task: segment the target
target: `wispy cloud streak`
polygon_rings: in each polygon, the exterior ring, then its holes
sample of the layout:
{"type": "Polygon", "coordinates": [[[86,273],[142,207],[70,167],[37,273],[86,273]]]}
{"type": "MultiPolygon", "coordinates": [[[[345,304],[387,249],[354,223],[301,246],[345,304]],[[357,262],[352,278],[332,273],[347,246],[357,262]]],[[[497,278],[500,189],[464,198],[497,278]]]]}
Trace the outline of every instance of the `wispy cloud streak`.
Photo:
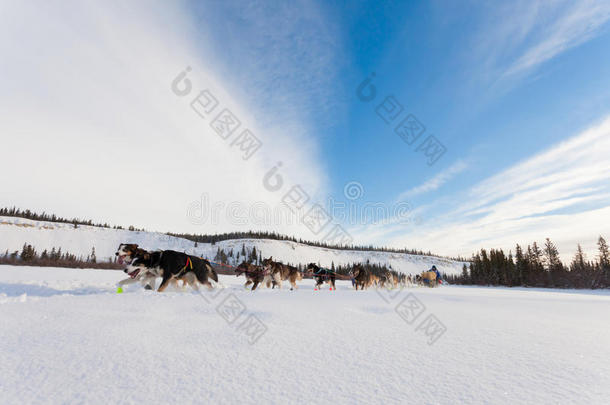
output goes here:
{"type": "Polygon", "coordinates": [[[438,189],[457,175],[465,170],[468,166],[466,162],[460,160],[430,179],[421,184],[402,193],[396,198],[399,201],[430,192],[438,189]]]}
{"type": "MultiPolygon", "coordinates": [[[[557,18],[546,27],[542,27],[538,35],[532,34],[533,38],[531,43],[511,66],[507,70],[503,76],[511,76],[529,70],[562,53],[591,39],[601,32],[602,27],[610,20],[610,3],[602,1],[595,1],[585,0],[568,2],[566,7],[559,12],[557,18]]],[[[533,13],[545,8],[533,1],[531,7],[537,10],[533,13]]],[[[540,21],[545,22],[545,15],[540,15],[540,21]]]]}

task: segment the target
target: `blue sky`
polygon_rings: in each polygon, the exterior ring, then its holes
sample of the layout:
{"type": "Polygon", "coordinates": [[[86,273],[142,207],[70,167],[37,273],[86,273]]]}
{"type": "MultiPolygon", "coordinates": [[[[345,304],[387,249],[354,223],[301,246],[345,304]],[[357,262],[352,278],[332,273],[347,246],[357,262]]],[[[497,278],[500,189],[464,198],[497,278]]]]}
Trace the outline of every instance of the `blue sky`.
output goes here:
{"type": "MultiPolygon", "coordinates": [[[[345,183],[356,181],[363,185],[364,194],[358,203],[408,201],[416,211],[417,225],[446,226],[443,221],[460,220],[455,215],[439,219],[458,206],[480,198],[467,191],[479,183],[567,140],[603,120],[609,112],[610,98],[609,7],[598,2],[459,2],[368,2],[302,3],[298,10],[314,9],[314,12],[295,15],[279,5],[244,12],[238,4],[221,8],[213,19],[222,23],[216,32],[231,31],[234,52],[221,56],[229,70],[247,70],[252,59],[263,58],[275,48],[277,36],[265,34],[268,29],[283,40],[298,39],[308,42],[306,51],[276,55],[291,66],[268,67],[270,80],[266,85],[270,104],[286,102],[284,92],[294,92],[299,100],[289,100],[307,108],[307,136],[315,138],[319,148],[319,161],[328,177],[330,198],[342,200],[345,183]],[[426,126],[426,134],[434,134],[448,150],[434,165],[429,166],[424,155],[402,141],[374,111],[386,96],[393,96],[404,108],[403,116],[412,113],[426,126]],[[361,102],[355,94],[358,84],[373,72],[378,96],[370,103],[361,102]],[[259,33],[250,32],[250,18],[258,18],[259,33]],[[318,53],[326,69],[313,65],[318,53]],[[282,17],[285,31],[274,31],[282,17]],[[247,49],[253,46],[263,51],[250,53],[247,49]],[[318,17],[314,25],[307,20],[312,15],[318,17]]],[[[574,213],[608,206],[607,183],[585,193],[586,197],[557,211],[531,212],[531,216],[574,213]]],[[[401,234],[416,234],[422,229],[413,226],[394,229],[390,226],[371,234],[370,227],[352,228],[355,233],[362,232],[361,242],[374,235],[374,243],[398,242],[401,234]]],[[[598,233],[608,228],[582,230],[583,243],[594,241],[598,233]]],[[[544,229],[531,233],[528,225],[527,233],[540,241],[549,236],[544,229]]],[[[514,243],[530,243],[526,235],[511,234],[514,243]]],[[[574,190],[564,190],[551,198],[568,199],[574,190]]],[[[241,86],[248,88],[251,82],[245,73],[241,86]]],[[[417,235],[404,239],[417,245],[417,235]]],[[[487,235],[483,231],[478,240],[485,241],[487,235]]],[[[203,14],[200,21],[205,24],[209,19],[203,14]]],[[[578,240],[572,237],[562,247],[578,240]]],[[[502,220],[489,226],[501,226],[502,220]]]]}
{"type": "Polygon", "coordinates": [[[0,102],[9,119],[2,132],[22,134],[11,138],[9,146],[44,145],[30,152],[40,159],[52,152],[57,161],[45,170],[27,167],[19,160],[5,162],[7,169],[20,169],[40,193],[25,190],[17,182],[8,184],[8,204],[141,226],[151,229],[208,233],[248,228],[274,230],[311,239],[323,239],[298,223],[222,220],[201,225],[183,213],[205,193],[212,202],[277,205],[280,197],[261,188],[260,178],[280,160],[287,184],[300,184],[322,205],[342,203],[361,211],[374,204],[383,205],[387,212],[382,221],[355,221],[335,215],[335,220],[349,232],[355,243],[412,247],[447,254],[467,255],[481,247],[513,247],[551,236],[567,259],[580,241],[591,256],[598,234],[610,234],[609,146],[610,130],[610,6],[603,2],[588,1],[342,2],[240,2],[110,3],[90,7],[68,2],[59,6],[13,5],[7,9],[3,38],[22,37],[19,47],[5,39],[1,44],[10,63],[2,67],[4,95],[0,102]],[[262,151],[246,163],[214,135],[200,137],[204,130],[188,106],[167,90],[173,78],[188,65],[194,86],[210,89],[264,141],[262,151]],[[125,190],[111,196],[99,191],[122,185],[115,180],[127,171],[152,189],[158,181],[171,182],[176,190],[164,197],[123,199],[125,190]],[[407,145],[393,130],[408,113],[414,115],[427,129],[414,145],[407,145]],[[434,135],[447,150],[432,166],[417,147],[429,135],[434,135]],[[388,95],[404,107],[397,119],[388,125],[375,112],[388,95]],[[364,103],[357,95],[358,85],[374,72],[375,99],[364,103]],[[134,165],[125,156],[130,149],[121,143],[144,145],[146,164],[134,165]],[[44,175],[67,177],[65,194],[52,192],[44,175]],[[356,182],[360,188],[356,200],[345,195],[345,185],[356,182]],[[395,206],[408,202],[409,214],[395,218],[395,206]],[[98,158],[79,161],[89,148],[99,150],[98,158]],[[20,21],[29,21],[33,29],[25,33],[20,21]],[[73,146],[70,152],[59,147],[62,140],[73,146]],[[37,126],[31,120],[32,110],[38,115],[37,126]],[[55,143],[44,137],[56,133],[55,143]]]}

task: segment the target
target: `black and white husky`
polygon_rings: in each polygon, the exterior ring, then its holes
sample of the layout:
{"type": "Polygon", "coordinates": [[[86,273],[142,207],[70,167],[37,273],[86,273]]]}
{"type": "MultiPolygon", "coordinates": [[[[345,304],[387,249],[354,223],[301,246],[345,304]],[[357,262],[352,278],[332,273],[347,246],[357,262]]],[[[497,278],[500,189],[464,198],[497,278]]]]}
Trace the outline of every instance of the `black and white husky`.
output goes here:
{"type": "Polygon", "coordinates": [[[119,282],[118,286],[123,286],[140,282],[146,289],[154,289],[156,278],[160,276],[157,271],[151,271],[141,268],[136,268],[132,266],[132,263],[137,256],[141,257],[149,252],[141,248],[136,244],[120,244],[115,255],[120,265],[125,265],[128,267],[124,271],[129,277],[119,282]]]}
{"type": "Polygon", "coordinates": [[[165,290],[170,282],[176,282],[181,279],[184,286],[188,284],[194,289],[198,291],[198,283],[205,285],[209,288],[213,288],[210,279],[218,283],[218,277],[210,262],[204,259],[171,250],[165,250],[151,253],[145,252],[136,253],[134,258],[126,270],[130,277],[138,277],[142,271],[155,277],[162,277],[162,281],[157,291],[161,292],[165,290]]]}

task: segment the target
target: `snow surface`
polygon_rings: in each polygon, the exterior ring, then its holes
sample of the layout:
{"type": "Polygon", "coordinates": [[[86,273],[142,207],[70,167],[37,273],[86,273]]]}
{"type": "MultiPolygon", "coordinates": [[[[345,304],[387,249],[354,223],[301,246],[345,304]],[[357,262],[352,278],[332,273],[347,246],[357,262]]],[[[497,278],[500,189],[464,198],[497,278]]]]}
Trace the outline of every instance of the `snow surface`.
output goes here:
{"type": "Polygon", "coordinates": [[[243,278],[221,276],[222,288],[200,295],[191,291],[156,293],[131,285],[121,294],[115,293],[115,285],[125,275],[118,271],[0,266],[0,402],[5,404],[42,403],[420,403],[432,404],[479,403],[578,403],[607,404],[610,397],[610,292],[456,287],[416,288],[379,293],[373,290],[354,292],[349,282],[340,282],[338,291],[313,291],[311,279],[302,281],[298,291],[264,289],[250,293],[242,288],[243,278]],[[419,299],[421,315],[409,325],[395,310],[404,299],[411,303],[419,299]],[[266,327],[254,343],[241,325],[253,315],[266,327]],[[420,325],[431,314],[447,328],[444,334],[428,334],[420,325]],[[235,320],[225,305],[235,300],[246,309],[235,320]],[[439,338],[429,346],[430,338],[439,338]]]}
{"type": "Polygon", "coordinates": [[[241,251],[243,245],[249,249],[253,247],[265,257],[273,256],[274,259],[295,265],[314,262],[324,266],[352,264],[369,260],[373,263],[385,264],[400,272],[407,274],[418,274],[434,265],[444,274],[460,274],[464,263],[436,257],[385,252],[337,250],[315,247],[288,241],[257,239],[226,240],[215,244],[199,243],[196,248],[194,242],[160,233],[119,230],[80,225],[75,229],[73,225],[0,216],[0,253],[20,251],[24,243],[32,244],[39,252],[45,249],[58,248],[86,258],[94,246],[98,260],[106,260],[113,257],[120,243],[136,243],[147,250],[166,249],[181,251],[213,260],[219,246],[227,252],[232,249],[236,252],[241,251]]]}

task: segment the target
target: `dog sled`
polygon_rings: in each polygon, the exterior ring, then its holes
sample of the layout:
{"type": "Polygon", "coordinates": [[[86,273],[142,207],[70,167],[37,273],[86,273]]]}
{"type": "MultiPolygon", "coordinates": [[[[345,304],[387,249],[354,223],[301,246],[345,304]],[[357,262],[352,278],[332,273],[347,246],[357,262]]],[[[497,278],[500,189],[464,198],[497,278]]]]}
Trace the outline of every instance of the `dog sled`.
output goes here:
{"type": "Polygon", "coordinates": [[[439,271],[436,268],[436,266],[432,266],[432,268],[428,271],[422,272],[419,277],[421,285],[430,287],[432,288],[437,286],[442,283],[439,271]]]}

